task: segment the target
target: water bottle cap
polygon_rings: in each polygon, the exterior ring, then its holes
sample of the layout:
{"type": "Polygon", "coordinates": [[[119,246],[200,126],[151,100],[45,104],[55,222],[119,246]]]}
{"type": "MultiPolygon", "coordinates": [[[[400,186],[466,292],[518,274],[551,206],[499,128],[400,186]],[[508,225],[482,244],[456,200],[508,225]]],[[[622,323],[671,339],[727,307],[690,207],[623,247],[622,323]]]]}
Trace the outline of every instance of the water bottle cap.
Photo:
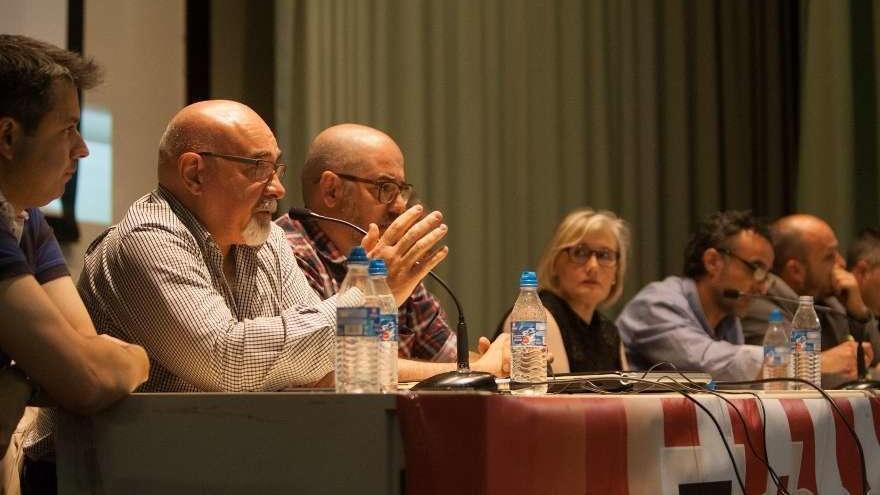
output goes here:
{"type": "Polygon", "coordinates": [[[538,283],[536,273],[533,271],[523,271],[521,275],[520,282],[520,287],[537,287],[538,283]]]}
{"type": "Polygon", "coordinates": [[[799,296],[798,301],[799,299],[799,303],[806,303],[813,304],[813,297],[808,295],[803,295],[805,296],[799,296]]]}
{"type": "Polygon", "coordinates": [[[783,321],[783,317],[781,311],[777,308],[773,308],[770,314],[769,321],[769,323],[774,324],[782,323],[783,321]]]}
{"type": "Polygon", "coordinates": [[[348,263],[366,264],[370,261],[367,257],[366,252],[363,246],[356,246],[352,248],[352,249],[348,257],[348,263]]]}
{"type": "Polygon", "coordinates": [[[380,258],[375,258],[370,261],[368,270],[370,275],[387,276],[387,267],[384,259],[380,258]]]}

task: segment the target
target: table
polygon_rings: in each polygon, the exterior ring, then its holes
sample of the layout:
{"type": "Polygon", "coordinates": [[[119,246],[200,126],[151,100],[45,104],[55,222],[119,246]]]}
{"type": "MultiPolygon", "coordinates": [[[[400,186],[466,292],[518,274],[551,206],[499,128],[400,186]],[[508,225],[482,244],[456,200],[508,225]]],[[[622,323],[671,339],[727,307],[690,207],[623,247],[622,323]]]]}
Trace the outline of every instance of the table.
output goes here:
{"type": "Polygon", "coordinates": [[[56,435],[56,448],[59,494],[222,494],[399,493],[403,458],[401,439],[395,415],[396,399],[393,395],[339,395],[331,393],[283,393],[250,393],[134,394],[107,410],[91,417],[61,414],[56,435]]]}
{"type": "MultiPolygon", "coordinates": [[[[526,398],[500,395],[448,397],[423,395],[401,397],[397,406],[405,442],[408,493],[424,495],[447,493],[502,494],[535,494],[578,493],[612,495],[714,493],[741,493],[719,433],[707,414],[682,395],[673,394],[617,396],[550,396],[526,398]]],[[[821,395],[809,391],[763,395],[761,399],[767,412],[767,444],[762,438],[759,400],[747,395],[729,395],[731,402],[744,416],[745,426],[732,406],[706,393],[694,397],[716,417],[733,452],[748,494],[778,493],[763,463],[746,446],[747,433],[761,458],[767,451],[772,466],[790,490],[803,489],[815,494],[861,493],[859,460],[854,441],[821,395]]],[[[866,455],[869,484],[873,494],[880,493],[880,399],[858,392],[830,392],[849,422],[854,425],[866,455]]]]}
{"type": "MultiPolygon", "coordinates": [[[[521,494],[644,494],[741,493],[720,437],[708,415],[685,398],[677,394],[515,397],[510,395],[433,393],[361,396],[314,393],[194,394],[135,394],[110,409],[89,418],[63,414],[57,434],[59,494],[232,493],[521,494]]],[[[711,395],[694,396],[718,418],[750,494],[777,493],[762,463],[745,445],[748,433],[761,457],[768,452],[772,464],[793,494],[796,487],[814,493],[859,493],[861,475],[854,443],[818,393],[764,394],[768,442],[762,441],[760,403],[751,396],[731,395],[730,400],[745,415],[745,426],[731,406],[711,395]]],[[[876,494],[880,489],[880,399],[858,392],[832,392],[834,399],[854,426],[867,456],[869,485],[876,494]]]]}

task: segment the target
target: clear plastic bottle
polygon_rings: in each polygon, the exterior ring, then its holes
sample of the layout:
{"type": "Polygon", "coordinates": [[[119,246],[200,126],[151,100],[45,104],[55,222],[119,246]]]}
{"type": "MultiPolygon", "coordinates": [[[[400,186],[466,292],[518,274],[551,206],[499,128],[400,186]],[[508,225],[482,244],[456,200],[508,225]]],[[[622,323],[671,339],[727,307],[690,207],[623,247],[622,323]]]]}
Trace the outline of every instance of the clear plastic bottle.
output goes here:
{"type": "Polygon", "coordinates": [[[370,281],[368,275],[368,259],[363,247],[357,246],[352,249],[347,261],[347,274],[338,291],[340,303],[337,308],[336,367],[335,387],[337,393],[379,393],[377,364],[378,358],[378,347],[375,326],[379,311],[375,305],[370,281]],[[356,306],[346,306],[341,303],[341,296],[353,288],[357,288],[362,292],[364,304],[356,306]]]}
{"type": "MultiPolygon", "coordinates": [[[[794,376],[809,381],[815,385],[821,387],[821,326],[813,305],[813,296],[799,296],[799,306],[792,321],[791,340],[792,359],[794,368],[794,376]]],[[[804,384],[797,384],[797,390],[812,389],[804,384]]]]}
{"type": "Polygon", "coordinates": [[[369,269],[369,274],[373,287],[373,297],[379,309],[377,332],[378,344],[378,373],[379,389],[381,393],[393,393],[397,391],[398,379],[398,309],[396,301],[387,283],[387,268],[384,259],[378,258],[370,260],[369,269]]]}
{"type": "MultiPolygon", "coordinates": [[[[764,356],[763,367],[763,378],[783,378],[790,377],[791,355],[790,339],[785,322],[779,309],[774,308],[771,312],[763,343],[764,356]]],[[[763,384],[764,390],[788,390],[789,384],[785,382],[769,382],[763,384]]]]}
{"type": "Polygon", "coordinates": [[[537,292],[537,277],[534,271],[523,271],[520,280],[520,292],[510,316],[511,326],[511,392],[515,394],[541,394],[547,392],[547,348],[545,339],[546,331],[546,314],[537,292]],[[532,382],[536,385],[527,385],[532,382]]]}

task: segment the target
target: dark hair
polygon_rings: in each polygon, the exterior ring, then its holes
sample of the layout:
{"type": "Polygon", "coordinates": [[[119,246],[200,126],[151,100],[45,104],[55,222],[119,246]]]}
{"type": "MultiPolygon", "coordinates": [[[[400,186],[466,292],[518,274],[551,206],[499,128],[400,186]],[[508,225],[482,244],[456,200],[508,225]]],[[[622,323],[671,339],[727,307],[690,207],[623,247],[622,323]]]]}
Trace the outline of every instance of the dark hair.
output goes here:
{"type": "Polygon", "coordinates": [[[95,62],[78,54],[29,37],[17,35],[0,34],[0,117],[12,117],[21,124],[26,133],[33,133],[44,116],[52,108],[52,83],[59,78],[67,78],[79,89],[89,89],[100,83],[102,76],[101,70],[95,62]]]}
{"type": "Polygon", "coordinates": [[[872,266],[880,263],[880,229],[876,228],[866,228],[860,232],[850,248],[847,255],[847,265],[851,270],[857,262],[861,260],[865,260],[872,266]]]}
{"type": "Polygon", "coordinates": [[[737,211],[731,210],[715,213],[699,223],[696,230],[689,239],[685,249],[684,270],[685,276],[695,279],[701,277],[707,273],[702,259],[705,251],[710,248],[730,248],[726,243],[732,237],[743,231],[753,231],[771,242],[770,234],[767,225],[763,220],[756,217],[749,211],[737,211]]]}

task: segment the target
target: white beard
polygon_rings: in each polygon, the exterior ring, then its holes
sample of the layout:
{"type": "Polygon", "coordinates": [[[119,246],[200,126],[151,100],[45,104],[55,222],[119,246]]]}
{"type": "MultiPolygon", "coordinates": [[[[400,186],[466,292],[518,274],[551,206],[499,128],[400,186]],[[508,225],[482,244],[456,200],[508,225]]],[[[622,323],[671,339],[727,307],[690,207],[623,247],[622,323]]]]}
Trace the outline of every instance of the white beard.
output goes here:
{"type": "Polygon", "coordinates": [[[259,247],[266,241],[271,231],[271,219],[264,222],[255,215],[250,218],[250,219],[244,230],[242,232],[242,236],[245,244],[251,247],[259,247]]]}

